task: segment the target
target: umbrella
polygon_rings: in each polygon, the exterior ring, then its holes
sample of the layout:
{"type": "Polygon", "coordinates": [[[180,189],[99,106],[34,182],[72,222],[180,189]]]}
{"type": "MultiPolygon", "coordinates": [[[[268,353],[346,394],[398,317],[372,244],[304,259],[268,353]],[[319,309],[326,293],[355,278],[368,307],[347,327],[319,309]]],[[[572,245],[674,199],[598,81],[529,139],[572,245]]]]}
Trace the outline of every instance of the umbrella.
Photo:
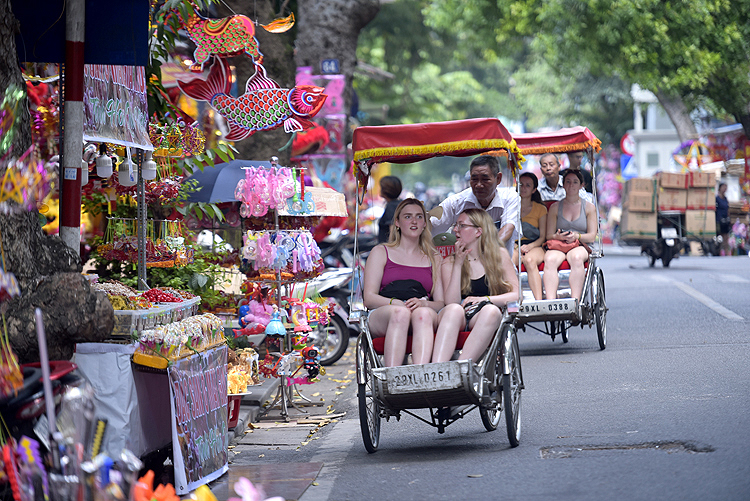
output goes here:
{"type": "Polygon", "coordinates": [[[190,194],[187,201],[190,202],[219,203],[241,201],[236,198],[234,193],[238,182],[245,177],[245,171],[241,168],[252,166],[270,168],[272,163],[265,161],[232,160],[232,162],[217,164],[213,167],[207,167],[202,171],[196,171],[190,178],[198,181],[199,190],[190,194]]]}

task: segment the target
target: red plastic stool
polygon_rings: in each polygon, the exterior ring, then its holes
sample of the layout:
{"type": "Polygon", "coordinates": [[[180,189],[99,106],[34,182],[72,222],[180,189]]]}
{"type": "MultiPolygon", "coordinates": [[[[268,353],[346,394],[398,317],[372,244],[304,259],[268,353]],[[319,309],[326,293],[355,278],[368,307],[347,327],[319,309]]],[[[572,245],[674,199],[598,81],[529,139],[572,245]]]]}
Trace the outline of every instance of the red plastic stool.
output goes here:
{"type": "Polygon", "coordinates": [[[230,429],[236,427],[238,423],[241,404],[242,395],[228,395],[228,406],[227,410],[228,428],[230,429]]]}

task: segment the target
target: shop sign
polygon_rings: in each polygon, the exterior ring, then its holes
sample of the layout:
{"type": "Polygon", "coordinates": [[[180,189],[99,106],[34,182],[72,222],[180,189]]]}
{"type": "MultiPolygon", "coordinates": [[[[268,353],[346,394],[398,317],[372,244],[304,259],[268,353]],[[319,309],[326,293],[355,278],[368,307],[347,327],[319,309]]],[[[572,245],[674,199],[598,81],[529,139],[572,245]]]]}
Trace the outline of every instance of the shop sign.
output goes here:
{"type": "Polygon", "coordinates": [[[148,133],[148,112],[145,70],[143,66],[93,65],[86,64],[84,68],[84,118],[83,137],[84,141],[105,142],[149,150],[153,150],[148,133]]]}
{"type": "Polygon", "coordinates": [[[228,469],[227,416],[228,407],[227,388],[227,360],[228,350],[226,346],[220,346],[177,361],[169,368],[170,391],[172,412],[172,426],[173,460],[175,476],[175,488],[178,494],[183,495],[221,476],[228,469]]]}

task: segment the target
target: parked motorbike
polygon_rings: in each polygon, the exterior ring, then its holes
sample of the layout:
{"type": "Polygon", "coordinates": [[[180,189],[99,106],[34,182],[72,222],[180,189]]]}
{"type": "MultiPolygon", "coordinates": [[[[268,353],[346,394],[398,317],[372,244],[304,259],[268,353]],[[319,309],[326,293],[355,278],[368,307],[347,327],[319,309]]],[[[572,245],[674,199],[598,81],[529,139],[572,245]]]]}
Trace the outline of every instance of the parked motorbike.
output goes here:
{"type": "Polygon", "coordinates": [[[307,283],[307,298],[317,295],[330,298],[335,302],[333,313],[330,317],[327,325],[319,325],[309,333],[309,338],[318,349],[321,358],[320,363],[325,366],[331,365],[340,359],[345,353],[349,343],[349,336],[358,334],[358,327],[352,326],[348,323],[349,311],[349,287],[352,277],[352,268],[340,268],[328,269],[312,280],[307,283]]]}
{"type": "MultiPolygon", "coordinates": [[[[318,244],[321,251],[321,256],[327,268],[340,268],[342,267],[351,268],[354,260],[354,235],[347,230],[341,231],[330,235],[318,244]]],[[[377,236],[369,234],[360,233],[358,240],[358,246],[360,259],[365,260],[371,249],[378,244],[377,236]]]]}

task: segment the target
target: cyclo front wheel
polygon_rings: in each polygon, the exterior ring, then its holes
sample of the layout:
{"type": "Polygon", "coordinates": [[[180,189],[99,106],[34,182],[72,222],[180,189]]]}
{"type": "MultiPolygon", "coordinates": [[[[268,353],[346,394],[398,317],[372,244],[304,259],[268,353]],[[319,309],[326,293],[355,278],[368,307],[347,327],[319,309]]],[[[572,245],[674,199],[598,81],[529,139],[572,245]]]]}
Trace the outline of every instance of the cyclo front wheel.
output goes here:
{"type": "Polygon", "coordinates": [[[513,326],[508,325],[504,328],[502,341],[509,370],[507,374],[503,373],[503,402],[505,409],[505,413],[508,436],[511,447],[517,447],[520,442],[521,429],[520,414],[522,384],[522,378],[520,356],[516,332],[513,326]]]}
{"type": "Polygon", "coordinates": [[[596,294],[594,306],[594,313],[599,345],[601,350],[606,349],[607,333],[606,318],[607,312],[605,292],[605,285],[603,271],[598,268],[596,276],[595,274],[596,279],[594,283],[596,294]]]}
{"type": "Polygon", "coordinates": [[[357,342],[357,363],[358,375],[364,375],[364,383],[358,383],[358,397],[360,425],[364,446],[368,453],[372,453],[376,452],[379,444],[380,424],[381,424],[380,411],[380,406],[375,396],[375,392],[372,371],[374,365],[371,354],[364,339],[364,334],[361,334],[357,342]]]}
{"type": "Polygon", "coordinates": [[[501,421],[503,413],[503,394],[501,390],[502,384],[503,367],[502,358],[502,351],[499,347],[494,356],[494,361],[488,360],[488,364],[493,363],[492,367],[488,367],[491,372],[489,376],[490,384],[493,389],[488,388],[491,397],[494,401],[490,408],[480,407],[479,411],[482,422],[487,431],[495,431],[501,421]]]}

